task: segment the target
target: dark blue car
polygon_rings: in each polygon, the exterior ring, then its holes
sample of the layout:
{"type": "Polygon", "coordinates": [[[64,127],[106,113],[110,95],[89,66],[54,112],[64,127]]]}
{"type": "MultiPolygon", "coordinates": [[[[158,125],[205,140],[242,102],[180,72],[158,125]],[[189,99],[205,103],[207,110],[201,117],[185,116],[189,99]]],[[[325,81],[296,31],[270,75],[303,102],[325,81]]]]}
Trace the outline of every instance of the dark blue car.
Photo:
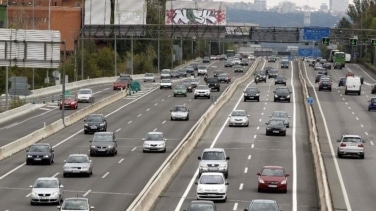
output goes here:
{"type": "Polygon", "coordinates": [[[375,97],[373,98],[372,98],[368,101],[369,103],[368,107],[368,111],[375,110],[376,110],[376,97],[375,97]]]}

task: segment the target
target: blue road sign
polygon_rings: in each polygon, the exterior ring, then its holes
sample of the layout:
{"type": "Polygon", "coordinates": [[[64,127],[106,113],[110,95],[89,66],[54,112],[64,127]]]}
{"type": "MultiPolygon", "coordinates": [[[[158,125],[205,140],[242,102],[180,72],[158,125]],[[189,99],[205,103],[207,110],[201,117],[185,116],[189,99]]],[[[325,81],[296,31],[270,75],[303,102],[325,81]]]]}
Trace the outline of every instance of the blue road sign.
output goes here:
{"type": "Polygon", "coordinates": [[[316,41],[320,40],[325,37],[330,37],[330,28],[328,27],[304,27],[303,30],[303,40],[309,41],[308,40],[312,41],[316,41]]]}
{"type": "Polygon", "coordinates": [[[308,97],[307,99],[307,103],[310,105],[311,105],[315,102],[314,101],[313,97],[308,97]]]}
{"type": "Polygon", "coordinates": [[[299,48],[298,51],[298,56],[303,57],[313,56],[313,49],[311,48],[299,48]]]}

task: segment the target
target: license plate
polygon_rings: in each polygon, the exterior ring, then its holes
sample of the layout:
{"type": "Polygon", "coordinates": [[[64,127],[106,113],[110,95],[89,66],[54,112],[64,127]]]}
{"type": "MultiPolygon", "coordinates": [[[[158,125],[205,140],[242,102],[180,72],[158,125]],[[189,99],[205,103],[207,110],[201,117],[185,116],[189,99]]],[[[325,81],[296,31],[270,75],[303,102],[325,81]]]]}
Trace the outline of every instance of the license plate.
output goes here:
{"type": "Polygon", "coordinates": [[[103,152],[107,150],[104,149],[100,149],[97,151],[103,152]]]}
{"type": "Polygon", "coordinates": [[[97,127],[95,126],[91,126],[91,129],[97,129],[97,127]]]}
{"type": "Polygon", "coordinates": [[[48,197],[41,197],[42,200],[48,200],[48,197]]]}
{"type": "Polygon", "coordinates": [[[279,99],[284,100],[286,98],[281,98],[279,99]]]}
{"type": "Polygon", "coordinates": [[[71,172],[75,173],[79,173],[81,171],[77,170],[74,170],[71,172]]]}
{"type": "Polygon", "coordinates": [[[268,185],[268,187],[273,188],[277,188],[277,185],[268,185]]]}
{"type": "Polygon", "coordinates": [[[34,158],[34,160],[39,161],[43,159],[40,158],[34,158]]]}
{"type": "Polygon", "coordinates": [[[209,168],[210,171],[218,171],[218,168],[209,168]]]}
{"type": "Polygon", "coordinates": [[[279,131],[273,131],[273,133],[279,133],[279,131]]]}
{"type": "Polygon", "coordinates": [[[252,99],[255,97],[248,97],[252,99]]]}

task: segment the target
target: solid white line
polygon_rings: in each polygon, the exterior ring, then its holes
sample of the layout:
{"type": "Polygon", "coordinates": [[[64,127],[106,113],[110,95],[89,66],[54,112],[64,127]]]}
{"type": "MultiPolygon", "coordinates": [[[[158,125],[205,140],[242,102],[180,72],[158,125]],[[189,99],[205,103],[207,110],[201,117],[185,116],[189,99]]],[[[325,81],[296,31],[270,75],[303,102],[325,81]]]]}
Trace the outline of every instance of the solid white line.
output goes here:
{"type": "Polygon", "coordinates": [[[102,180],[103,179],[108,176],[109,172],[107,172],[102,176],[102,180]]]}
{"type": "Polygon", "coordinates": [[[119,164],[123,162],[124,160],[124,158],[120,159],[118,162],[119,164]]]}
{"type": "Polygon", "coordinates": [[[137,148],[138,147],[134,147],[131,151],[135,151],[137,148]]]}
{"type": "Polygon", "coordinates": [[[291,73],[291,82],[293,98],[293,118],[292,137],[292,151],[293,161],[293,176],[292,181],[293,179],[293,184],[292,189],[293,187],[292,194],[292,211],[297,211],[297,176],[298,178],[297,169],[297,164],[296,145],[296,115],[296,94],[295,90],[293,76],[294,78],[294,67],[292,61],[291,63],[292,70],[291,73]]]}
{"type": "Polygon", "coordinates": [[[233,209],[233,210],[237,210],[238,204],[239,203],[235,203],[233,209]]]}
{"type": "MultiPolygon", "coordinates": [[[[197,168],[194,175],[192,176],[191,180],[188,185],[182,196],[179,201],[175,209],[175,211],[180,211],[181,209],[181,207],[184,201],[192,187],[198,175],[198,173],[199,169],[197,168]]],[[[227,125],[228,121],[228,119],[227,117],[222,126],[215,137],[211,145],[210,144],[210,148],[213,148],[218,140],[224,129],[227,125]]],[[[241,95],[236,104],[232,110],[235,110],[238,106],[243,98],[243,96],[241,95]]],[[[251,84],[253,83],[253,79],[251,82],[247,84],[247,87],[251,84]]],[[[265,61],[264,63],[262,69],[265,65],[265,61]]]]}
{"type": "MultiPolygon", "coordinates": [[[[327,138],[328,138],[328,142],[331,152],[332,157],[335,165],[335,167],[340,185],[342,190],[342,193],[344,198],[346,209],[346,211],[352,211],[347,192],[346,187],[345,187],[342,175],[338,162],[335,151],[334,150],[331,137],[326,119],[326,118],[322,109],[322,107],[316,91],[317,90],[313,89],[317,103],[318,106],[322,117],[323,117],[323,121],[326,134],[327,138]]],[[[312,87],[314,87],[314,85],[309,79],[306,68],[305,67],[305,71],[306,77],[312,87]]],[[[353,112],[352,112],[353,114],[355,113],[353,112]]]]}
{"type": "Polygon", "coordinates": [[[242,190],[244,185],[242,182],[239,187],[239,190],[242,190]]]}
{"type": "Polygon", "coordinates": [[[85,197],[92,191],[90,190],[89,190],[83,194],[83,197],[85,197]]]}
{"type": "Polygon", "coordinates": [[[248,172],[248,168],[247,166],[244,170],[244,173],[247,173],[248,172]]]}

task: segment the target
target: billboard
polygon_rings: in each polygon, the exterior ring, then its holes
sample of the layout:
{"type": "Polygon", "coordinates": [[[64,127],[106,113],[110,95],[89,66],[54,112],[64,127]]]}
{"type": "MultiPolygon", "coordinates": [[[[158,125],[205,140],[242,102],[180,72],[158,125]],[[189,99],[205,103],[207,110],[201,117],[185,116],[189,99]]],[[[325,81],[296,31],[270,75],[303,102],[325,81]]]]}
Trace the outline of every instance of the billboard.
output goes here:
{"type": "Polygon", "coordinates": [[[189,1],[167,1],[166,3],[165,24],[168,25],[222,25],[220,26],[226,25],[226,2],[201,2],[193,1],[195,2],[189,1]]]}
{"type": "Polygon", "coordinates": [[[111,1],[107,0],[106,1],[102,0],[86,0],[85,3],[85,11],[84,15],[85,17],[84,21],[85,20],[84,24],[87,25],[110,25],[111,13],[111,1]]]}
{"type": "Polygon", "coordinates": [[[129,0],[125,1],[116,1],[115,6],[114,20],[114,24],[123,25],[142,25],[146,24],[146,17],[147,11],[146,2],[143,0],[129,0]]]}

